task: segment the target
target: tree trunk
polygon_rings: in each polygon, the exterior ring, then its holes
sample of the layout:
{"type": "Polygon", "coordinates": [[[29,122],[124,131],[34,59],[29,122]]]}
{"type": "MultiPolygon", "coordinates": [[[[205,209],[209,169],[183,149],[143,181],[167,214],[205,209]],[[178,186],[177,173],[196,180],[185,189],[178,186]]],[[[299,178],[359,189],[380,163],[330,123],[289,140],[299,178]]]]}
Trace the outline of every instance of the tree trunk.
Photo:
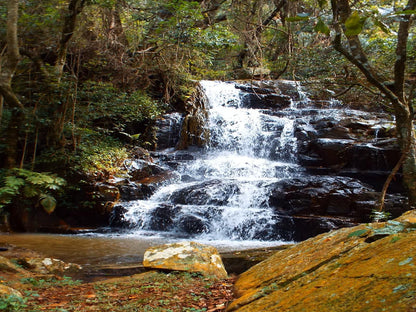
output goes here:
{"type": "Polygon", "coordinates": [[[399,142],[402,153],[405,153],[405,156],[402,167],[403,177],[403,181],[408,193],[409,199],[409,203],[414,206],[416,202],[416,138],[414,128],[413,117],[409,110],[405,111],[402,110],[395,113],[396,117],[396,130],[397,128],[399,142]]]}
{"type": "Polygon", "coordinates": [[[11,168],[15,166],[17,158],[18,135],[22,124],[21,122],[24,116],[23,105],[13,91],[11,85],[14,74],[20,57],[19,52],[17,33],[18,11],[19,0],[7,0],[7,32],[6,36],[7,46],[7,51],[0,74],[0,94],[4,99],[5,105],[12,113],[11,118],[4,135],[5,143],[5,160],[4,167],[11,168]]]}
{"type": "Polygon", "coordinates": [[[120,15],[123,9],[123,4],[121,0],[117,0],[115,4],[113,9],[111,9],[108,15],[107,28],[107,32],[108,38],[110,42],[110,46],[115,49],[120,51],[124,51],[128,46],[128,40],[124,32],[124,31],[120,15]]]}
{"type": "Polygon", "coordinates": [[[22,107],[22,105],[14,94],[11,88],[11,82],[20,58],[19,51],[17,33],[18,11],[18,0],[8,0],[7,5],[7,31],[6,35],[7,47],[7,51],[4,64],[1,69],[0,76],[0,94],[3,96],[6,103],[12,106],[18,107],[22,107]]]}
{"type": "Polygon", "coordinates": [[[77,16],[81,13],[85,3],[85,0],[71,0],[68,6],[68,11],[65,16],[64,21],[61,38],[59,44],[57,59],[55,65],[55,72],[58,82],[59,82],[63,73],[63,69],[66,62],[66,56],[69,42],[72,37],[75,30],[77,16]]]}

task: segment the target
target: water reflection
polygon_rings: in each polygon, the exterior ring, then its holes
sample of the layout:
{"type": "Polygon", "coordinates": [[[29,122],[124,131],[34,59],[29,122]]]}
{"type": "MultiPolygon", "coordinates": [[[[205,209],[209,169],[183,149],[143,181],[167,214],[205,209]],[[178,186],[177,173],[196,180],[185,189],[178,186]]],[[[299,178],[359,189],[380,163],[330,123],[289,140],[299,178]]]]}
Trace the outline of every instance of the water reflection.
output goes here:
{"type": "Polygon", "coordinates": [[[159,244],[164,242],[154,238],[149,239],[143,238],[121,237],[92,237],[68,235],[38,234],[11,234],[13,235],[2,234],[0,237],[0,246],[7,244],[12,244],[21,247],[27,248],[43,254],[48,257],[57,258],[67,262],[77,263],[83,265],[97,265],[121,263],[136,263],[142,261],[144,252],[148,247],[159,244]]]}

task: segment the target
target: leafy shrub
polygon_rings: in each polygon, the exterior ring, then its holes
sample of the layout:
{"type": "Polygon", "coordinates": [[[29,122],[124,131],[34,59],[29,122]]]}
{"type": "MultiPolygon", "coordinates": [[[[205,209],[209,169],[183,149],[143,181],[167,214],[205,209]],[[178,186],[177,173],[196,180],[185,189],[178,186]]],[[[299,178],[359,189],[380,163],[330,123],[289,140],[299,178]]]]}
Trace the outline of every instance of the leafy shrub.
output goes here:
{"type": "Polygon", "coordinates": [[[26,307],[25,300],[26,302],[26,300],[15,295],[10,295],[6,296],[0,296],[0,311],[8,312],[21,311],[22,311],[22,309],[26,307]]]}
{"type": "Polygon", "coordinates": [[[124,161],[129,157],[127,150],[120,142],[110,136],[106,136],[99,132],[88,129],[78,129],[77,131],[82,138],[78,148],[75,160],[77,164],[76,169],[93,176],[101,175],[107,178],[113,175],[119,175],[124,173],[123,168],[124,161]]]}
{"type": "Polygon", "coordinates": [[[89,124],[92,125],[97,120],[109,120],[114,129],[120,131],[124,131],[127,123],[134,122],[142,122],[146,120],[150,120],[155,118],[163,112],[163,106],[158,102],[153,100],[142,91],[135,91],[131,93],[123,92],[115,87],[110,83],[87,81],[82,85],[78,95],[78,104],[75,122],[84,126],[89,124]]]}
{"type": "Polygon", "coordinates": [[[40,204],[46,212],[51,213],[55,209],[56,201],[52,194],[58,191],[66,184],[65,180],[54,174],[44,172],[40,173],[24,169],[15,168],[10,170],[2,170],[0,173],[0,179],[2,186],[0,189],[0,214],[5,206],[11,204],[13,201],[25,199],[30,199],[30,200],[40,204]]]}
{"type": "Polygon", "coordinates": [[[15,295],[11,295],[7,296],[0,296],[0,311],[8,312],[21,311],[22,311],[22,309],[26,307],[25,300],[26,302],[26,300],[15,295]]]}

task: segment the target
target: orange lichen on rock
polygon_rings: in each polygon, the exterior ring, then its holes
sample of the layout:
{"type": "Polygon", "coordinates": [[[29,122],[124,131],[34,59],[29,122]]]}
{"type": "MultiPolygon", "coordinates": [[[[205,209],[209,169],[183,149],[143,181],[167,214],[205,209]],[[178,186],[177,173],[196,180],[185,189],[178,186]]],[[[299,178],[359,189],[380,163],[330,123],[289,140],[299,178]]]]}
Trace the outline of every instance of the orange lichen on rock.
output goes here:
{"type": "Polygon", "coordinates": [[[238,298],[229,306],[228,311],[317,311],[321,312],[330,311],[416,311],[416,221],[416,212],[412,211],[395,220],[384,223],[372,224],[343,229],[323,234],[298,244],[291,248],[278,252],[268,259],[251,268],[240,276],[235,285],[238,298]]]}

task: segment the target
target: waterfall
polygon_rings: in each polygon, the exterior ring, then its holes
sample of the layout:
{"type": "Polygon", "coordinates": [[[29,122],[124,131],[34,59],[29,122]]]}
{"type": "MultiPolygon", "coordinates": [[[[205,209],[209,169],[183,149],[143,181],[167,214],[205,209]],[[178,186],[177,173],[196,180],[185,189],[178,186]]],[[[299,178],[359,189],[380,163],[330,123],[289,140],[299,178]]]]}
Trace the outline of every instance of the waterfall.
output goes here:
{"type": "Polygon", "coordinates": [[[179,162],[175,168],[176,178],[160,188],[147,200],[137,200],[125,204],[126,212],[123,217],[135,234],[150,235],[163,235],[169,237],[180,237],[204,240],[253,241],[276,241],[281,239],[279,231],[281,220],[274,210],[268,205],[269,190],[268,186],[277,181],[300,174],[301,170],[296,161],[296,139],[294,135],[295,122],[294,117],[269,115],[259,109],[247,108],[241,103],[245,93],[237,88],[235,83],[229,83],[213,81],[202,81],[201,83],[209,102],[209,123],[210,141],[205,150],[189,152],[191,160],[179,162]]]}

